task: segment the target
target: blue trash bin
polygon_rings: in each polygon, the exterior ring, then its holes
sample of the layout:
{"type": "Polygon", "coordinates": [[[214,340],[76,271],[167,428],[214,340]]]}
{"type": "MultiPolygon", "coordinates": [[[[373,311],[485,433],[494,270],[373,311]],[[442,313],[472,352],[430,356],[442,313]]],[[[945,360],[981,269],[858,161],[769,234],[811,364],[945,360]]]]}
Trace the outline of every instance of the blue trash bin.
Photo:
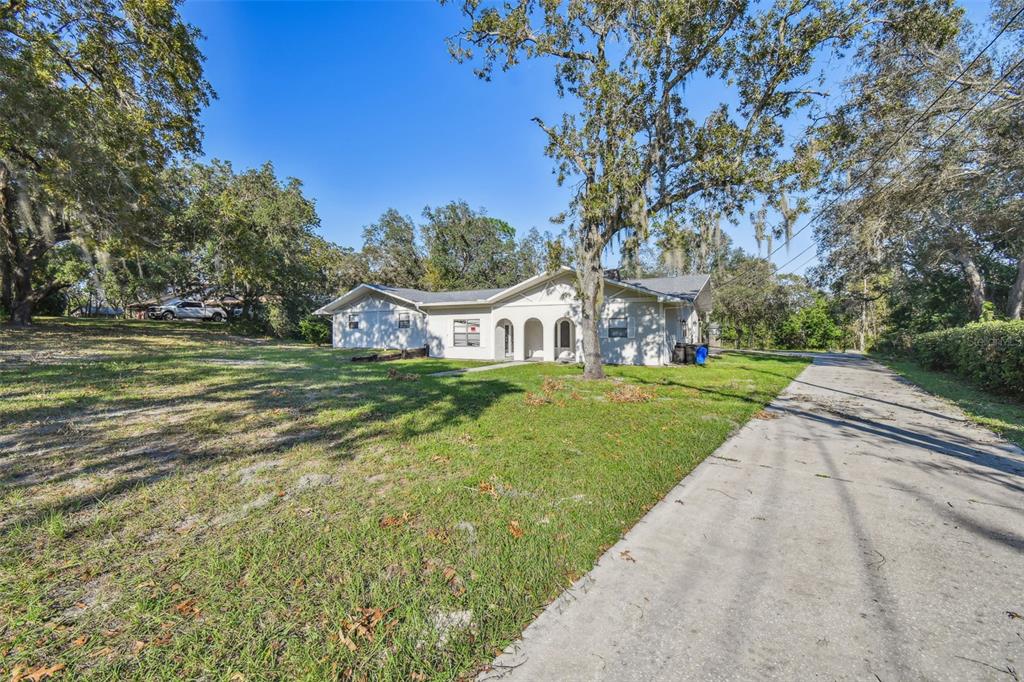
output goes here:
{"type": "Polygon", "coordinates": [[[702,345],[697,348],[695,355],[695,363],[701,366],[705,365],[707,360],[709,349],[707,345],[702,345]]]}

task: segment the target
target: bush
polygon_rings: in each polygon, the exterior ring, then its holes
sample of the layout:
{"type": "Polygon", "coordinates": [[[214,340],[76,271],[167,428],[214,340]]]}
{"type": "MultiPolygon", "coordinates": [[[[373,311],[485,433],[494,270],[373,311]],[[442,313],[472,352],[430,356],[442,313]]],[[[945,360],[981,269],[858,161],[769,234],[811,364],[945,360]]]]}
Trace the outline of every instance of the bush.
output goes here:
{"type": "Polygon", "coordinates": [[[983,322],[950,329],[916,335],[911,345],[911,351],[915,360],[928,368],[954,372],[988,389],[1024,396],[1024,321],[983,322]]]}
{"type": "Polygon", "coordinates": [[[259,315],[256,315],[252,318],[243,315],[236,317],[229,318],[229,326],[231,333],[239,336],[252,337],[264,337],[269,335],[270,330],[266,319],[259,315]]]}
{"type": "Polygon", "coordinates": [[[308,315],[299,322],[300,333],[304,341],[317,345],[322,345],[330,343],[331,335],[331,327],[329,318],[323,316],[313,315],[308,315]]]}

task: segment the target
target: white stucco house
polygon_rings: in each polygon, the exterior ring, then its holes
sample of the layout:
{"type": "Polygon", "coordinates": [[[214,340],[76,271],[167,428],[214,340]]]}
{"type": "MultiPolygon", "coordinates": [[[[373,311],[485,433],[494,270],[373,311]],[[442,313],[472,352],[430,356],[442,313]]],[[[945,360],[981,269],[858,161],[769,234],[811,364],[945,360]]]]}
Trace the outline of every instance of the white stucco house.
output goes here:
{"type": "MultiPolygon", "coordinates": [[[[508,288],[436,292],[363,283],[315,312],[332,317],[332,341],[335,348],[403,349],[427,346],[435,358],[569,361],[582,358],[580,306],[576,296],[574,270],[566,267],[536,276],[508,288]]],[[[701,341],[701,329],[711,308],[710,276],[700,275],[629,280],[606,278],[600,332],[603,361],[612,364],[657,365],[670,363],[672,349],[677,342],[694,343],[701,341]]]]}

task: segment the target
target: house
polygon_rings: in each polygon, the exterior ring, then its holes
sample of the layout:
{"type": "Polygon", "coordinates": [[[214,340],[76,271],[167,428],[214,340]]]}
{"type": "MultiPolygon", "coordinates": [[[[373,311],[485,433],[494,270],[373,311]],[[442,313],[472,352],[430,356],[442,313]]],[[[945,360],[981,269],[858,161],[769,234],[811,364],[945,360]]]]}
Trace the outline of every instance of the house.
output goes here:
{"type": "MultiPolygon", "coordinates": [[[[582,357],[580,304],[575,289],[576,273],[568,266],[533,277],[508,288],[436,292],[363,283],[315,312],[332,318],[332,345],[337,348],[408,348],[428,346],[431,356],[456,359],[573,361],[582,357]]],[[[672,349],[677,342],[698,343],[711,306],[710,276],[700,275],[628,280],[617,279],[611,272],[606,274],[604,300],[599,328],[603,360],[612,364],[657,365],[669,363],[672,349]]]]}

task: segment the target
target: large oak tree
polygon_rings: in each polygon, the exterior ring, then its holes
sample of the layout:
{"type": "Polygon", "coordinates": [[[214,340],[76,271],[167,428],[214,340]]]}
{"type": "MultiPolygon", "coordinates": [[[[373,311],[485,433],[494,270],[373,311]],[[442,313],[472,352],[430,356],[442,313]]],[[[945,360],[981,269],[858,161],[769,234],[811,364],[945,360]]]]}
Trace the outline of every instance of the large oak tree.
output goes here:
{"type": "Polygon", "coordinates": [[[47,295],[69,284],[60,280],[40,281],[36,275],[53,247],[73,240],[86,250],[107,239],[140,240],[160,228],[163,205],[159,180],[162,170],[174,157],[200,150],[199,112],[213,94],[203,76],[198,31],[180,18],[177,0],[9,0],[0,4],[0,273],[4,282],[4,302],[14,324],[30,324],[34,306],[47,295]]]}
{"type": "Polygon", "coordinates": [[[547,136],[547,154],[554,159],[559,183],[571,182],[574,191],[567,218],[574,247],[581,303],[585,377],[603,377],[598,331],[603,292],[602,255],[608,245],[624,237],[645,237],[652,227],[686,224],[705,210],[731,216],[756,199],[772,202],[797,186],[809,170],[787,148],[783,123],[815,98],[820,80],[812,71],[815,57],[828,48],[847,44],[869,18],[867,5],[819,0],[780,0],[756,4],[741,0],[568,0],[520,0],[492,5],[470,0],[461,5],[469,25],[450,40],[450,50],[457,60],[478,62],[478,75],[488,79],[496,68],[507,70],[525,60],[544,59],[554,64],[556,92],[571,102],[560,121],[534,120],[547,136]],[[698,115],[688,89],[699,80],[710,81],[720,94],[707,115],[698,115]]]}

